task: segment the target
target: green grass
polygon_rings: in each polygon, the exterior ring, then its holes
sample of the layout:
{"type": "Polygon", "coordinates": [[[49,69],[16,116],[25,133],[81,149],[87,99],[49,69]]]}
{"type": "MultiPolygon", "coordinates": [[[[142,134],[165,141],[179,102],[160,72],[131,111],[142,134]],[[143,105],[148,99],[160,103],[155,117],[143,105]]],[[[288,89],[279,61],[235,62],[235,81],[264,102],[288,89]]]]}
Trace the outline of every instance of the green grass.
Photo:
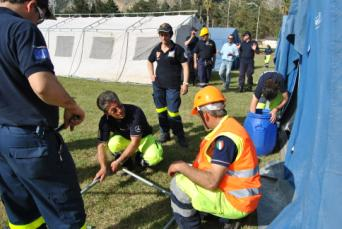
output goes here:
{"type": "MultiPolygon", "coordinates": [[[[102,183],[96,186],[84,195],[84,199],[88,224],[94,225],[98,228],[162,228],[171,217],[171,212],[169,199],[154,189],[128,176],[118,176],[114,175],[109,177],[102,183]]],[[[72,132],[64,131],[62,133],[68,145],[76,164],[81,188],[91,182],[98,169],[98,165],[96,157],[96,140],[98,128],[98,121],[102,114],[97,108],[95,103],[98,95],[105,90],[114,90],[123,102],[138,105],[143,109],[149,122],[153,127],[155,135],[159,135],[157,115],[152,99],[152,87],[148,85],[113,83],[66,78],[58,78],[69,92],[86,111],[86,120],[72,132]]],[[[200,89],[191,86],[188,94],[182,97],[182,103],[180,111],[190,145],[188,149],[183,149],[173,140],[164,145],[165,157],[164,161],[155,168],[144,171],[141,175],[167,189],[169,185],[170,178],[166,172],[170,163],[175,160],[182,160],[190,162],[195,158],[201,138],[206,134],[198,118],[190,115],[194,94],[200,89]]],[[[231,90],[226,93],[228,113],[236,118],[242,123],[248,111],[252,92],[236,93],[238,72],[234,70],[232,77],[231,90]]],[[[257,56],[255,65],[254,82],[256,82],[263,71],[263,56],[257,56]]],[[[262,167],[267,161],[280,159],[279,154],[273,154],[259,159],[262,167]]],[[[0,203],[0,228],[7,220],[3,207],[0,203]]],[[[215,73],[213,84],[221,89],[221,83],[215,73]]],[[[253,226],[246,226],[243,228],[256,228],[253,226]]]]}

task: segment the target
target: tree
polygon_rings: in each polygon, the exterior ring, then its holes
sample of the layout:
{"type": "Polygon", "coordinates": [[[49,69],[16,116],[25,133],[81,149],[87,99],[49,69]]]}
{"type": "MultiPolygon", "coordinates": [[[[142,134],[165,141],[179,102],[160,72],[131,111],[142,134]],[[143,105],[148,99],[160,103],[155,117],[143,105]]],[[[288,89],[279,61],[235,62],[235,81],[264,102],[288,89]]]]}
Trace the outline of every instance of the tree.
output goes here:
{"type": "Polygon", "coordinates": [[[152,12],[157,11],[158,8],[159,10],[159,5],[157,1],[158,0],[150,0],[148,1],[140,0],[131,7],[128,11],[129,12],[152,12]]]}

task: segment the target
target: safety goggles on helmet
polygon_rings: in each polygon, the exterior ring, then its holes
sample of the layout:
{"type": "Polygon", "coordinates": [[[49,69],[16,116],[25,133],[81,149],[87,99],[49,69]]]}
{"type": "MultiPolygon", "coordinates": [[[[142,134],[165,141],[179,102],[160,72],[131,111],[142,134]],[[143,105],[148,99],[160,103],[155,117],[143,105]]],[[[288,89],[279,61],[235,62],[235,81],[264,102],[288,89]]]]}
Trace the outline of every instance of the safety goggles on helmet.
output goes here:
{"type": "Polygon", "coordinates": [[[197,107],[197,110],[200,111],[216,111],[224,109],[225,106],[223,102],[219,102],[217,103],[209,104],[199,107],[197,107]]]}

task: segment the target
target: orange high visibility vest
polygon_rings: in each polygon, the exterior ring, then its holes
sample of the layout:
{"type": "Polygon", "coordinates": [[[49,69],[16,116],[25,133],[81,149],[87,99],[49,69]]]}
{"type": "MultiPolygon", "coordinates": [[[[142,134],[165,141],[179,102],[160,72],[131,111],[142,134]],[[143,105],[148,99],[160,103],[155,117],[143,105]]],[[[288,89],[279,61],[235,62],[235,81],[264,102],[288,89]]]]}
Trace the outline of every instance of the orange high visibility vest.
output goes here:
{"type": "Polygon", "coordinates": [[[261,186],[258,165],[258,160],[253,143],[245,129],[233,118],[226,116],[221,121],[217,127],[203,139],[200,146],[200,150],[193,164],[194,167],[203,170],[207,170],[212,166],[211,162],[211,158],[214,151],[215,144],[215,139],[220,136],[227,136],[237,145],[238,153],[234,162],[227,167],[226,173],[220,182],[219,187],[224,193],[229,202],[238,210],[248,213],[253,212],[256,208],[261,197],[260,188],[261,186]]]}

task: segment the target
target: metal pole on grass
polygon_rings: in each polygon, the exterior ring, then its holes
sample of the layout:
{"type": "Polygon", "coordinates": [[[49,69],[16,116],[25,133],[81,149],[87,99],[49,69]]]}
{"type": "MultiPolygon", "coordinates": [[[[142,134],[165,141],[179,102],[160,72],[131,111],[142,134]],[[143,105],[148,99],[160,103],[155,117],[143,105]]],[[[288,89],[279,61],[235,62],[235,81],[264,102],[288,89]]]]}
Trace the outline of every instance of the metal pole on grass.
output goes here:
{"type": "Polygon", "coordinates": [[[166,195],[169,196],[172,194],[168,191],[155,184],[148,180],[130,171],[125,168],[122,168],[122,171],[129,175],[134,177],[135,178],[152,187],[155,188],[166,195]]]}
{"type": "Polygon", "coordinates": [[[91,182],[91,183],[87,185],[81,190],[80,194],[82,195],[98,183],[100,180],[99,178],[95,179],[91,182]]]}
{"type": "MultiPolygon", "coordinates": [[[[168,191],[164,189],[150,181],[126,169],[127,168],[122,168],[122,171],[131,176],[148,185],[154,188],[155,188],[161,192],[168,196],[171,196],[171,193],[168,191]]],[[[168,229],[173,223],[175,219],[173,216],[163,228],[164,229],[168,229]]]]}

